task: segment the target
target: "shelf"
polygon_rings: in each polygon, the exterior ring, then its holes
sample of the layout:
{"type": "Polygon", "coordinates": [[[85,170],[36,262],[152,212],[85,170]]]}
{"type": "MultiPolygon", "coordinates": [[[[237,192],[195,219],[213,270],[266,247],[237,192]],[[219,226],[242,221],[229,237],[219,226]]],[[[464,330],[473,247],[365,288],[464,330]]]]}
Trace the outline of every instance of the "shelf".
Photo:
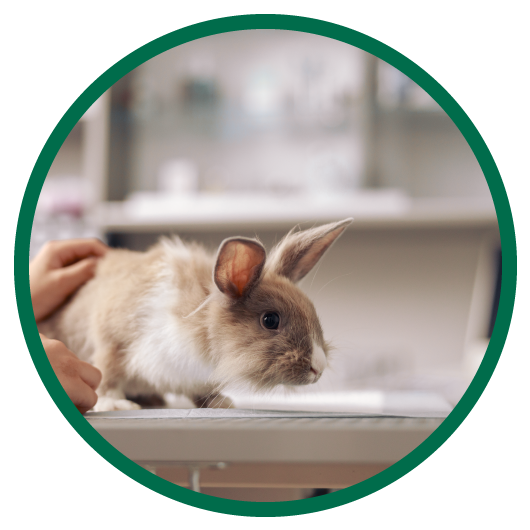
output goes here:
{"type": "Polygon", "coordinates": [[[274,195],[256,194],[161,196],[156,193],[144,192],[127,201],[102,203],[97,213],[101,230],[108,232],[135,233],[183,230],[190,231],[220,231],[228,229],[288,229],[299,223],[321,224],[349,217],[355,218],[351,229],[382,228],[461,227],[465,226],[496,227],[497,219],[492,202],[484,199],[454,198],[410,198],[396,190],[362,191],[330,195],[303,195],[279,197],[274,195]]]}

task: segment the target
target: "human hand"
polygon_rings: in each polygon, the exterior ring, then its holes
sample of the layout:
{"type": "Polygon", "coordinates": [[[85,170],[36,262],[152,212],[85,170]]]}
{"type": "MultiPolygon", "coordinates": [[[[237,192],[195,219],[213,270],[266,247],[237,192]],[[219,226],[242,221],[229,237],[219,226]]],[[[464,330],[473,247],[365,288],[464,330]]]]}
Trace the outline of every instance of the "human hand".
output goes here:
{"type": "Polygon", "coordinates": [[[84,413],[91,409],[96,403],[98,398],[95,391],[101,381],[102,374],[98,369],[90,364],[79,359],[60,341],[50,339],[40,333],[40,336],[43,346],[51,365],[59,381],[69,397],[81,413],[84,413]]]}
{"type": "Polygon", "coordinates": [[[30,284],[31,296],[35,318],[37,322],[43,320],[64,303],[67,298],[78,288],[94,276],[98,258],[103,256],[109,248],[97,239],[73,239],[75,240],[53,241],[47,242],[29,265],[30,284]]]}

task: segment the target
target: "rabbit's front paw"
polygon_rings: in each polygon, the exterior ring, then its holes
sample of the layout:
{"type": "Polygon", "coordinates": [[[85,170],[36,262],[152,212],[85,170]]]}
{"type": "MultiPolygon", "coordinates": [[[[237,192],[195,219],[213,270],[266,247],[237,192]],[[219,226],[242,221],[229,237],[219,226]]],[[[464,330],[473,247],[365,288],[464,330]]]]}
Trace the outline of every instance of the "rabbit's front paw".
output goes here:
{"type": "Polygon", "coordinates": [[[235,408],[235,406],[232,400],[228,397],[221,394],[220,394],[216,396],[215,397],[208,405],[209,408],[224,408],[226,409],[231,408],[235,408]]]}
{"type": "Polygon", "coordinates": [[[228,397],[221,394],[214,394],[216,395],[205,397],[197,397],[192,400],[198,408],[235,408],[233,401],[228,397]]]}
{"type": "Polygon", "coordinates": [[[102,396],[98,400],[94,408],[94,411],[114,411],[133,410],[137,410],[141,409],[141,406],[129,400],[125,399],[118,399],[111,397],[102,396]]]}

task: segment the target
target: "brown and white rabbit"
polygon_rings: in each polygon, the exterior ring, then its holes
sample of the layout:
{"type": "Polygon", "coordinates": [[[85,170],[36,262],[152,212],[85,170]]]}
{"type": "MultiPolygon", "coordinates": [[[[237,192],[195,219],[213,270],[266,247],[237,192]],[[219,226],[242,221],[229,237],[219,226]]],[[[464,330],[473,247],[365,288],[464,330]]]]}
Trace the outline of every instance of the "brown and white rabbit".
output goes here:
{"type": "Polygon", "coordinates": [[[163,239],[145,253],[119,249],[111,250],[100,260],[95,277],[80,289],[60,311],[38,326],[41,332],[64,343],[82,359],[90,362],[100,369],[103,376],[98,392],[99,398],[95,410],[120,410],[141,408],[125,397],[141,394],[171,392],[188,396],[197,406],[216,407],[230,406],[230,401],[219,393],[229,383],[245,383],[256,389],[267,389],[279,384],[302,385],[317,382],[327,365],[328,348],[313,304],[295,284],[305,276],[350,223],[351,218],[339,222],[303,231],[291,231],[272,251],[268,260],[264,248],[258,240],[236,237],[223,240],[215,257],[198,244],[186,244],[178,239],[163,239]]]}

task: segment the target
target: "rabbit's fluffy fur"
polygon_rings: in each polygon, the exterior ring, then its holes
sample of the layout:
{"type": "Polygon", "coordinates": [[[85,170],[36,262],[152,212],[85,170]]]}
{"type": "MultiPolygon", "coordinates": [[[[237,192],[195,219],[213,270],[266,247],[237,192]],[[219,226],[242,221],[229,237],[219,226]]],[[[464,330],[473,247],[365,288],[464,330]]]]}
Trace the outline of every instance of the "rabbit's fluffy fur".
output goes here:
{"type": "Polygon", "coordinates": [[[291,231],[273,250],[267,260],[264,247],[255,239],[231,238],[223,241],[216,256],[196,244],[186,244],[177,239],[163,239],[146,252],[111,250],[100,260],[95,277],[80,289],[63,308],[38,327],[48,337],[61,340],[82,359],[91,362],[103,373],[96,410],[121,410],[139,407],[125,397],[142,394],[171,392],[187,396],[198,406],[230,406],[230,402],[219,393],[227,384],[245,383],[256,389],[267,389],[279,384],[300,385],[316,382],[327,365],[328,348],[313,304],[295,284],[307,274],[351,221],[347,220],[299,232],[291,231]],[[263,319],[272,312],[279,316],[278,329],[267,329],[263,319]]]}

